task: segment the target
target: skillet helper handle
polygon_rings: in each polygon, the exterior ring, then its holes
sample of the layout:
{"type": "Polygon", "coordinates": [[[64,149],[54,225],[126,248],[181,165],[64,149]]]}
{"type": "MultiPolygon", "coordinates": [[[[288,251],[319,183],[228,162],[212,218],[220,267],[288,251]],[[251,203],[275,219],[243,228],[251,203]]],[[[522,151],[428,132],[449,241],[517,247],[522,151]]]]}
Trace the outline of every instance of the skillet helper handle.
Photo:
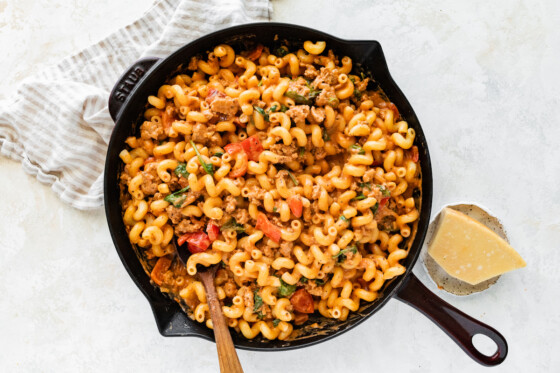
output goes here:
{"type": "Polygon", "coordinates": [[[236,351],[227,325],[218,298],[214,284],[214,276],[208,271],[206,272],[199,272],[199,276],[205,287],[210,314],[212,321],[219,361],[220,369],[221,373],[244,373],[236,351]]]}
{"type": "Polygon", "coordinates": [[[142,78],[160,58],[152,57],[146,57],[135,62],[119,79],[111,91],[108,102],[109,112],[114,122],[116,122],[120,113],[121,108],[133,89],[142,78]]]}
{"type": "Polygon", "coordinates": [[[440,327],[449,336],[473,359],[479,363],[486,366],[494,366],[503,362],[507,355],[508,349],[507,343],[504,337],[495,329],[467,315],[438,297],[423,285],[412,272],[396,295],[398,299],[418,310],[440,327]],[[488,337],[495,342],[497,346],[497,350],[491,357],[483,354],[477,350],[472,341],[473,335],[482,334],[488,337]]]}

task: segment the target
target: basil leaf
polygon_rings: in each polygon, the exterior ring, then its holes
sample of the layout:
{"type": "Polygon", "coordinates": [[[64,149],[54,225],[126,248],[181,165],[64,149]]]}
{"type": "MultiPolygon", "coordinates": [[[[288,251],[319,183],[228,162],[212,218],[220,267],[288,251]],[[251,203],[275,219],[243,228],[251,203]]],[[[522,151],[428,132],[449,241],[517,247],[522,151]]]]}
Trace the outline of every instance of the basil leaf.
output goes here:
{"type": "Polygon", "coordinates": [[[390,197],[391,195],[391,193],[389,189],[387,189],[387,187],[383,185],[377,185],[379,189],[382,194],[383,197],[390,197]]]}
{"type": "Polygon", "coordinates": [[[177,167],[176,167],[174,171],[177,176],[182,176],[186,178],[188,177],[190,173],[187,171],[186,166],[187,166],[186,163],[179,163],[177,167]]]}
{"type": "Polygon", "coordinates": [[[338,106],[339,102],[339,99],[337,97],[333,96],[328,99],[329,104],[331,104],[335,106],[338,106]]]}
{"type": "Polygon", "coordinates": [[[288,297],[292,295],[296,290],[296,285],[290,285],[286,283],[281,279],[280,278],[281,285],[278,291],[278,296],[281,297],[288,297]]]}
{"type": "Polygon", "coordinates": [[[270,113],[272,112],[276,112],[276,111],[278,108],[276,104],[274,105],[273,106],[269,108],[268,112],[270,113]]]}
{"type": "Polygon", "coordinates": [[[354,85],[355,81],[355,77],[350,75],[351,76],[348,76],[349,79],[354,85]]]}
{"type": "Polygon", "coordinates": [[[337,259],[337,262],[340,263],[344,262],[346,259],[346,254],[352,252],[350,253],[356,254],[357,252],[357,248],[355,245],[346,248],[342,250],[337,254],[332,256],[333,259],[337,259]]]}
{"type": "Polygon", "coordinates": [[[197,155],[198,159],[206,173],[212,176],[213,176],[214,170],[214,168],[212,164],[207,164],[203,159],[198,149],[193,141],[194,140],[190,140],[190,143],[193,148],[194,148],[195,152],[197,155]]]}
{"type": "Polygon", "coordinates": [[[343,215],[341,215],[339,219],[342,220],[347,223],[349,222],[349,219],[347,218],[343,215]]]}
{"type": "Polygon", "coordinates": [[[259,87],[262,86],[263,82],[261,79],[258,84],[259,87]]]}
{"type": "Polygon", "coordinates": [[[280,319],[276,319],[274,320],[273,321],[273,326],[276,327],[278,326],[281,321],[280,319]]]}
{"type": "Polygon", "coordinates": [[[357,99],[361,99],[362,97],[362,92],[357,89],[355,89],[353,93],[354,95],[357,99]]]}
{"type": "Polygon", "coordinates": [[[307,283],[308,281],[308,279],[306,277],[302,276],[299,281],[302,283],[307,283]]]}
{"type": "Polygon", "coordinates": [[[276,206],[274,207],[273,208],[273,212],[277,212],[277,210],[278,210],[276,206]]]}
{"type": "Polygon", "coordinates": [[[314,103],[310,99],[293,91],[286,91],[284,94],[285,96],[290,98],[293,99],[296,104],[303,105],[311,105],[314,103]]]}
{"type": "Polygon", "coordinates": [[[231,217],[231,219],[220,227],[220,231],[231,230],[233,230],[238,233],[244,233],[245,229],[243,225],[237,223],[235,219],[231,217]]]}
{"type": "Polygon", "coordinates": [[[365,154],[365,150],[359,145],[358,144],[354,144],[349,147],[352,149],[358,150],[358,154],[360,155],[364,155],[365,154]]]}
{"type": "Polygon", "coordinates": [[[377,203],[372,207],[371,208],[372,213],[375,215],[378,210],[379,206],[379,202],[375,202],[377,203]]]}
{"type": "Polygon", "coordinates": [[[165,197],[164,200],[168,202],[174,206],[175,207],[180,207],[185,200],[187,195],[183,194],[188,191],[190,188],[190,186],[188,186],[184,188],[165,197]]]}
{"type": "Polygon", "coordinates": [[[254,292],[254,303],[253,312],[257,312],[263,305],[263,301],[261,296],[259,295],[258,294],[258,289],[255,289],[254,292]]]}
{"type": "Polygon", "coordinates": [[[323,129],[323,132],[322,137],[325,142],[331,140],[330,136],[326,130],[327,129],[323,129]]]}
{"type": "Polygon", "coordinates": [[[288,107],[284,105],[281,105],[280,111],[282,112],[286,112],[288,109],[288,107]]]}
{"type": "Polygon", "coordinates": [[[364,183],[359,183],[359,187],[363,188],[367,188],[367,189],[371,190],[371,184],[370,182],[366,182],[364,183]]]}
{"type": "Polygon", "coordinates": [[[222,152],[218,152],[213,155],[221,158],[222,157],[224,153],[222,152]]]}
{"type": "Polygon", "coordinates": [[[321,286],[325,284],[325,280],[321,279],[314,279],[315,282],[317,286],[321,286]]]}
{"type": "Polygon", "coordinates": [[[304,156],[305,152],[305,147],[300,147],[298,153],[298,154],[300,158],[304,156]]]}
{"type": "Polygon", "coordinates": [[[257,106],[253,106],[254,110],[261,114],[263,116],[264,120],[268,122],[270,121],[269,116],[265,111],[265,110],[257,106]]]}
{"type": "Polygon", "coordinates": [[[281,47],[277,49],[275,53],[277,57],[283,57],[289,53],[288,49],[284,47],[281,47]]]}
{"type": "Polygon", "coordinates": [[[357,201],[361,200],[366,199],[366,196],[362,194],[361,194],[357,196],[353,198],[352,197],[352,201],[357,201]]]}
{"type": "Polygon", "coordinates": [[[287,170],[288,173],[292,181],[296,186],[299,185],[299,182],[296,178],[291,172],[287,170]]]}

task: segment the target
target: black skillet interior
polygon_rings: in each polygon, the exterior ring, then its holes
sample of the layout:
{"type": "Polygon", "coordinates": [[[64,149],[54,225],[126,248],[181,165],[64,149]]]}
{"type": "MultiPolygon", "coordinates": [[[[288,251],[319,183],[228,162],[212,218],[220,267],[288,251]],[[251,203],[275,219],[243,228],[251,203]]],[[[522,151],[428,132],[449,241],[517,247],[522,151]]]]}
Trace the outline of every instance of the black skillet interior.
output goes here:
{"type": "MultiPolygon", "coordinates": [[[[159,87],[183,66],[187,64],[192,56],[203,53],[222,43],[230,43],[237,51],[246,50],[259,43],[274,49],[285,40],[289,41],[290,49],[295,51],[306,40],[323,40],[327,42],[327,49],[332,49],[336,55],[352,57],[355,73],[364,72],[372,77],[396,106],[403,117],[416,132],[415,142],[419,149],[422,172],[422,202],[417,232],[411,246],[409,255],[404,261],[407,272],[389,283],[383,288],[383,296],[374,302],[361,307],[358,312],[351,313],[346,321],[342,322],[315,316],[307,324],[319,322],[321,327],[317,329],[304,328],[298,338],[288,341],[270,341],[259,337],[249,340],[232,332],[236,347],[251,350],[283,350],[299,348],[328,340],[361,323],[383,306],[395,293],[410,274],[419,254],[429,222],[432,200],[432,177],[430,160],[426,140],[419,122],[410,104],[391,77],[380,44],[375,41],[346,41],[315,30],[295,25],[275,23],[258,23],[233,27],[210,34],[186,45],[168,57],[159,61],[139,79],[135,78],[129,83],[116,109],[112,109],[116,123],[109,146],[105,171],[105,208],[112,237],[119,255],[130,276],[147,298],[152,308],[160,333],[165,336],[195,336],[213,341],[213,332],[205,326],[189,319],[177,303],[161,293],[150,281],[128,239],[123,222],[119,200],[118,174],[122,167],[118,154],[125,146],[124,140],[135,132],[136,126],[141,120],[148,96],[156,93],[159,87]]],[[[119,83],[128,77],[126,73],[119,83]]],[[[111,100],[115,99],[113,91],[111,100]]]]}

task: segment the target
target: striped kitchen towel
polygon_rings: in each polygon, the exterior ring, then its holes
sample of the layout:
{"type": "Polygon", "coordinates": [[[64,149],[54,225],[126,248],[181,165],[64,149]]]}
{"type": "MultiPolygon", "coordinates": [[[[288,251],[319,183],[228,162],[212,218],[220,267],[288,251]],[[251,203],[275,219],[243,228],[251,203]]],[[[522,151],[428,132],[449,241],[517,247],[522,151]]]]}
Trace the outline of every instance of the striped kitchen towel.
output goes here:
{"type": "Polygon", "coordinates": [[[103,170],[107,146],[114,124],[109,114],[107,104],[110,91],[121,74],[137,59],[148,56],[164,57],[186,43],[212,31],[238,24],[269,20],[269,0],[159,0],[137,21],[117,31],[98,43],[25,80],[19,85],[16,95],[5,101],[0,101],[0,154],[22,162],[24,170],[52,188],[61,199],[79,209],[90,209],[103,206],[103,170]]]}

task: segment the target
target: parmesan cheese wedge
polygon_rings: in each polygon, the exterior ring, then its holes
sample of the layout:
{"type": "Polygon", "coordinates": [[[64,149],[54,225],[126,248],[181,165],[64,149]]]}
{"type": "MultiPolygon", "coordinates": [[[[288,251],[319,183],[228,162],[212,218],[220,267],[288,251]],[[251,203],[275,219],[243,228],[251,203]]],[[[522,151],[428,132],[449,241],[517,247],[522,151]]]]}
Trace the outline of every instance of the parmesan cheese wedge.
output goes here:
{"type": "Polygon", "coordinates": [[[526,263],[518,253],[504,240],[484,225],[464,214],[450,208],[445,208],[440,215],[440,220],[433,239],[429,245],[428,252],[439,265],[450,275],[458,279],[473,285],[515,269],[525,267],[526,263]]]}

